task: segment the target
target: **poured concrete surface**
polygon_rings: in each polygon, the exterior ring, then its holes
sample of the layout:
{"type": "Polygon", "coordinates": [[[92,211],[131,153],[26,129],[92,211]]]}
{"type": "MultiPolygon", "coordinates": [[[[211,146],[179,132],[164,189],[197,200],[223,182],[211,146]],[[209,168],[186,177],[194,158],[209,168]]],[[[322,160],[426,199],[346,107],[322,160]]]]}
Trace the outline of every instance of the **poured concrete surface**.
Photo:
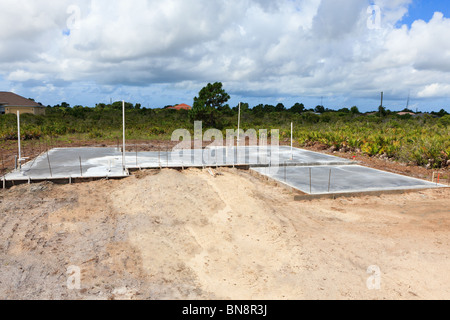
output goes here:
{"type": "Polygon", "coordinates": [[[139,154],[127,153],[126,168],[148,168],[171,167],[191,167],[214,166],[230,166],[234,165],[239,166],[245,165],[254,166],[301,165],[351,164],[351,161],[333,156],[318,153],[295,148],[285,147],[211,147],[204,149],[193,149],[177,150],[169,152],[137,152],[139,154]]]}
{"type": "Polygon", "coordinates": [[[122,154],[118,148],[74,148],[54,149],[23,165],[21,169],[13,172],[5,176],[5,181],[24,181],[81,178],[117,178],[129,176],[128,169],[177,168],[182,168],[212,166],[249,166],[255,171],[308,194],[348,193],[369,191],[414,189],[444,187],[430,182],[385,172],[355,165],[349,160],[310,151],[282,146],[282,147],[210,147],[203,149],[176,150],[167,152],[126,152],[124,164],[122,154]],[[329,183],[331,169],[331,183],[329,183]]]}
{"type": "MultiPolygon", "coordinates": [[[[127,152],[125,156],[125,168],[136,168],[140,169],[188,167],[247,165],[251,166],[288,165],[346,164],[350,161],[336,157],[299,149],[292,150],[288,147],[270,148],[246,147],[232,148],[217,148],[178,150],[166,152],[127,152]]],[[[127,172],[123,170],[122,153],[117,148],[57,148],[50,151],[23,165],[21,169],[6,175],[6,181],[36,179],[77,178],[81,177],[85,178],[120,177],[127,176],[127,172]]]]}
{"type": "Polygon", "coordinates": [[[325,166],[285,167],[252,168],[255,172],[281,182],[291,187],[308,194],[352,193],[376,191],[420,189],[446,187],[445,185],[438,184],[427,181],[364,167],[357,165],[344,165],[342,166],[325,166]]]}
{"type": "Polygon", "coordinates": [[[24,164],[21,169],[6,175],[6,181],[16,181],[32,179],[37,180],[43,180],[67,178],[77,178],[81,177],[86,178],[117,177],[122,177],[127,175],[122,168],[122,154],[114,148],[59,148],[53,149],[48,152],[41,155],[35,159],[24,164]]]}

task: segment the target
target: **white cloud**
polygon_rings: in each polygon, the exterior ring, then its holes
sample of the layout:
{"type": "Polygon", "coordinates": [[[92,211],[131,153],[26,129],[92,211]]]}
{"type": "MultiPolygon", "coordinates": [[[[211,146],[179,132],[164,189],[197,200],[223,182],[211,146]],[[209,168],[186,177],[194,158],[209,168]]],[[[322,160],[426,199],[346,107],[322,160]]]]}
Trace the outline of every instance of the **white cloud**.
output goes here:
{"type": "Polygon", "coordinates": [[[367,0],[281,0],[273,1],[255,0],[233,1],[226,0],[166,1],[148,0],[118,1],[94,0],[49,2],[45,1],[3,0],[0,4],[0,75],[12,85],[36,86],[44,96],[46,88],[53,94],[58,90],[64,91],[96,86],[98,91],[86,91],[92,95],[105,93],[110,86],[112,91],[121,91],[122,86],[137,87],[128,91],[145,96],[140,87],[152,92],[152,86],[177,90],[179,84],[187,85],[192,91],[210,81],[222,81],[232,90],[243,95],[303,96],[328,95],[347,97],[365,97],[384,91],[394,97],[400,97],[411,91],[412,96],[419,98],[448,97],[447,85],[450,81],[450,42],[444,40],[450,31],[450,20],[437,13],[430,22],[417,21],[410,27],[395,28],[395,24],[406,14],[411,0],[380,0],[373,2],[381,8],[382,17],[381,30],[367,29],[367,7],[372,3],[367,0]],[[74,6],[79,7],[79,15],[74,11],[67,11],[74,6]],[[67,27],[80,26],[68,32],[67,27]]]}
{"type": "Polygon", "coordinates": [[[418,97],[424,98],[437,97],[449,97],[450,95],[450,84],[432,83],[434,84],[427,85],[424,89],[417,93],[418,97]]]}
{"type": "Polygon", "coordinates": [[[23,82],[31,80],[41,80],[45,78],[45,74],[34,73],[22,70],[16,70],[18,71],[11,72],[7,78],[7,80],[12,81],[23,82]]]}

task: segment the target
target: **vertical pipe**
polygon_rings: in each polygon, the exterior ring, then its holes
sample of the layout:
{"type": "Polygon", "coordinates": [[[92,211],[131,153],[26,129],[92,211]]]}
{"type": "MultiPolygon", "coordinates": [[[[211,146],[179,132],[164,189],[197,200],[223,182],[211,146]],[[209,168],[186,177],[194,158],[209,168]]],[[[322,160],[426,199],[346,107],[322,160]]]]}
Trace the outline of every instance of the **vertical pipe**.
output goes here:
{"type": "Polygon", "coordinates": [[[81,177],[83,177],[82,165],[81,156],[79,156],[80,170],[81,177]]]}
{"type": "Polygon", "coordinates": [[[291,122],[291,160],[293,160],[293,122],[291,122]]]}
{"type": "Polygon", "coordinates": [[[241,105],[241,101],[239,104],[238,119],[238,132],[237,143],[237,147],[239,147],[240,139],[240,121],[241,105]]]}
{"type": "Polygon", "coordinates": [[[123,174],[125,171],[125,155],[126,141],[125,132],[126,134],[125,123],[125,102],[124,100],[122,101],[123,103],[122,109],[123,113],[123,145],[122,156],[123,174]]]}
{"type": "Polygon", "coordinates": [[[18,137],[18,164],[19,170],[21,167],[21,158],[22,160],[21,153],[21,138],[20,121],[20,111],[17,111],[17,119],[18,137]]]}
{"type": "Polygon", "coordinates": [[[47,157],[49,168],[50,174],[52,178],[52,171],[49,157],[48,150],[47,153],[47,157]]]}

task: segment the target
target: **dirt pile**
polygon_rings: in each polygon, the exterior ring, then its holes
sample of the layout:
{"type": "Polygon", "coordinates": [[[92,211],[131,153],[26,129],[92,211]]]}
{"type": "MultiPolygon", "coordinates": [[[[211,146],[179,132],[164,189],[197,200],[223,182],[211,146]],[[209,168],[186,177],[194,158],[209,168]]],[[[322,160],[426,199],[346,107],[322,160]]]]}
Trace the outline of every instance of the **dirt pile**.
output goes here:
{"type": "Polygon", "coordinates": [[[450,221],[448,217],[450,190],[433,190],[402,195],[294,202],[292,195],[284,189],[270,185],[241,171],[222,169],[222,175],[213,178],[207,171],[191,170],[180,172],[171,170],[138,172],[135,176],[119,181],[105,181],[63,186],[49,184],[25,185],[0,192],[0,298],[12,299],[311,299],[449,299],[450,283],[448,273],[450,266],[450,221]],[[81,289],[72,291],[67,289],[68,269],[72,265],[81,269],[81,289]],[[368,290],[368,266],[377,266],[380,271],[381,290],[368,290]]]}

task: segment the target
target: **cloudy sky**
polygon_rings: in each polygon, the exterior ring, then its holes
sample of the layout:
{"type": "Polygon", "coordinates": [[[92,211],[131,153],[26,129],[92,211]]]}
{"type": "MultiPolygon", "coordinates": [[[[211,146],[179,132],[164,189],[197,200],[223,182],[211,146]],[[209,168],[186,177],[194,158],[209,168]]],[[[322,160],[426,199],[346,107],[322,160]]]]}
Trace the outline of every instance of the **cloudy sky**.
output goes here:
{"type": "Polygon", "coordinates": [[[234,106],[240,101],[249,102],[251,106],[261,103],[275,104],[282,101],[289,108],[296,102],[303,102],[308,108],[322,103],[325,107],[338,108],[356,105],[363,111],[375,110],[379,103],[380,92],[384,90],[387,107],[393,110],[405,109],[410,95],[410,108],[425,111],[450,109],[450,7],[447,0],[426,1],[406,0],[167,0],[111,0],[0,0],[0,91],[11,91],[47,105],[53,105],[65,101],[73,105],[93,106],[97,103],[122,100],[141,104],[145,107],[158,107],[178,103],[190,104],[201,88],[209,82],[221,81],[231,97],[230,105],[234,106]]]}

